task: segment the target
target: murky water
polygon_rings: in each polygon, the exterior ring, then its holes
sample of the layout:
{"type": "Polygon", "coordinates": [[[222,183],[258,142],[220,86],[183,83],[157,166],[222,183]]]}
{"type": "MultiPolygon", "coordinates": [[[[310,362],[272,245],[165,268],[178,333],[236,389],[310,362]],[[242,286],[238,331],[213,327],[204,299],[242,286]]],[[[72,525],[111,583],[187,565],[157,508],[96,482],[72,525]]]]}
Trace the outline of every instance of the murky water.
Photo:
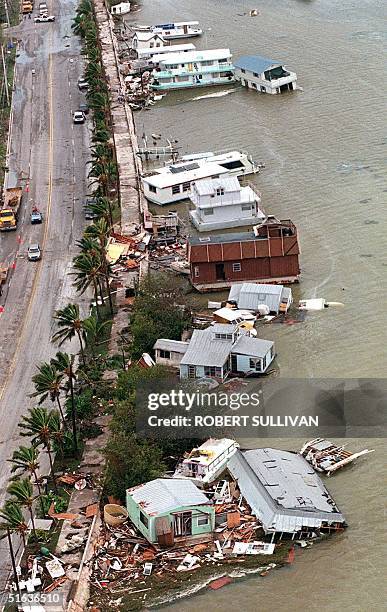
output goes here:
{"type": "MultiPolygon", "coordinates": [[[[346,304],[342,307],[309,314],[304,322],[293,326],[266,326],[259,334],[275,341],[281,376],[310,377],[384,377],[387,370],[384,287],[387,269],[386,233],[387,211],[386,161],[387,157],[385,52],[387,32],[383,3],[378,0],[344,0],[339,3],[333,0],[262,0],[257,4],[232,0],[179,0],[144,0],[143,8],[128,20],[139,23],[198,19],[207,32],[194,42],[200,48],[230,47],[236,59],[241,54],[260,54],[283,61],[298,73],[298,83],[304,90],[283,96],[263,96],[233,86],[230,95],[193,100],[218,89],[170,93],[153,109],[136,114],[138,131],[155,132],[176,138],[184,151],[216,150],[230,147],[248,150],[256,160],[265,162],[266,168],[253,180],[262,193],[265,210],[282,218],[291,218],[297,224],[301,238],[302,283],[295,289],[296,298],[321,297],[346,304]],[[260,16],[250,18],[247,12],[257,7],[260,16]]],[[[357,611],[386,609],[385,554],[386,535],[383,497],[385,493],[385,440],[353,441],[353,448],[372,447],[378,450],[362,462],[328,480],[329,487],[351,526],[345,535],[298,554],[296,565],[263,578],[252,578],[214,593],[207,593],[175,605],[171,609],[195,610],[210,606],[215,610],[300,610],[357,611]]],[[[279,443],[284,448],[298,448],[295,440],[279,443]]]]}

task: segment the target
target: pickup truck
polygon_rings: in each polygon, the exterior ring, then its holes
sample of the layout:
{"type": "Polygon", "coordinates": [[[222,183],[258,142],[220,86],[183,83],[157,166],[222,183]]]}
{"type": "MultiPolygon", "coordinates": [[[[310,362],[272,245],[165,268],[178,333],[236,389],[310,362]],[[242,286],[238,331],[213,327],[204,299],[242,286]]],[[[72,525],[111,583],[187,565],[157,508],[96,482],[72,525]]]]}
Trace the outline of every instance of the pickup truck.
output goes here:
{"type": "Polygon", "coordinates": [[[0,231],[9,231],[16,230],[17,227],[18,215],[22,200],[22,187],[14,187],[13,188],[9,188],[4,191],[3,204],[2,208],[0,210],[0,231]]]}

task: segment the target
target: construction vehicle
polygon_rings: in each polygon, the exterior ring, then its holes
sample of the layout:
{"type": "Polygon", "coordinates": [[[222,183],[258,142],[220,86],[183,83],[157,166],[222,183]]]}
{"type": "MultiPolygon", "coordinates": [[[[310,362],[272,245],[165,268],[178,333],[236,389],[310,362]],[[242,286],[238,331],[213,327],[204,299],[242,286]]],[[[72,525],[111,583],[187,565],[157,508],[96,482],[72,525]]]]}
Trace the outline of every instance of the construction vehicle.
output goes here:
{"type": "Polygon", "coordinates": [[[27,14],[32,12],[33,10],[33,3],[29,0],[23,0],[21,9],[22,13],[23,14],[27,14]]]}
{"type": "Polygon", "coordinates": [[[0,231],[11,231],[17,229],[18,213],[22,200],[22,187],[14,187],[12,188],[5,189],[3,199],[3,205],[0,211],[0,231]]]}
{"type": "Polygon", "coordinates": [[[7,280],[8,272],[8,267],[6,267],[2,265],[0,265],[0,297],[2,294],[3,288],[7,280]]]}

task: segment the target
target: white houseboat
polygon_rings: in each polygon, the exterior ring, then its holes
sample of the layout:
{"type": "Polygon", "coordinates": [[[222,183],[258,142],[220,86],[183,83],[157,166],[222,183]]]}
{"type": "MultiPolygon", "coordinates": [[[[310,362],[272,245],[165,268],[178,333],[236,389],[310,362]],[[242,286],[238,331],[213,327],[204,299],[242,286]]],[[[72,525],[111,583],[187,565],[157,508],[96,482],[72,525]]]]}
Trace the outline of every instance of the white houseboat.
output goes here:
{"type": "Polygon", "coordinates": [[[169,54],[176,53],[185,53],[195,51],[196,48],[194,44],[190,43],[179,45],[167,45],[163,47],[153,48],[155,47],[139,48],[136,49],[137,59],[152,60],[155,55],[169,54]]]}
{"type": "Polygon", "coordinates": [[[149,31],[136,31],[133,36],[131,40],[131,47],[137,54],[139,49],[158,49],[163,48],[165,44],[165,40],[160,34],[149,31]]]}
{"type": "Polygon", "coordinates": [[[210,438],[200,446],[194,449],[178,464],[172,478],[184,479],[187,478],[193,480],[197,486],[208,484],[216,480],[222,473],[225,469],[230,458],[239,449],[239,444],[233,440],[225,438],[221,439],[210,438]]]}
{"type": "Polygon", "coordinates": [[[130,12],[131,6],[130,2],[121,2],[121,3],[111,6],[110,11],[112,16],[118,16],[127,14],[130,12]]]}
{"type": "Polygon", "coordinates": [[[191,21],[189,22],[180,22],[161,24],[151,26],[151,30],[154,32],[160,33],[164,38],[169,40],[176,39],[196,37],[202,35],[202,29],[199,28],[199,21],[191,21]]]}
{"type": "Polygon", "coordinates": [[[260,93],[277,94],[287,91],[291,91],[296,89],[297,76],[296,73],[288,71],[280,62],[259,56],[243,56],[235,62],[235,77],[243,85],[260,93]]]}
{"type": "Polygon", "coordinates": [[[241,186],[237,177],[221,177],[217,179],[208,179],[196,181],[192,186],[190,198],[196,208],[189,212],[192,223],[201,232],[251,225],[255,225],[261,222],[267,217],[260,207],[261,201],[260,195],[250,186],[241,186]]]}
{"type": "Polygon", "coordinates": [[[167,54],[160,56],[154,56],[153,60],[157,67],[153,74],[154,79],[152,87],[157,90],[171,90],[205,86],[222,85],[230,83],[236,80],[233,72],[232,55],[229,49],[215,49],[213,50],[195,51],[191,53],[171,54],[167,54]]]}
{"type": "Polygon", "coordinates": [[[190,195],[192,183],[201,179],[212,178],[216,179],[222,176],[242,176],[259,172],[259,165],[255,164],[248,154],[240,151],[232,151],[219,154],[205,153],[189,156],[185,159],[175,164],[156,169],[148,175],[142,177],[144,195],[148,200],[160,205],[164,205],[172,203],[188,198],[190,195]]]}

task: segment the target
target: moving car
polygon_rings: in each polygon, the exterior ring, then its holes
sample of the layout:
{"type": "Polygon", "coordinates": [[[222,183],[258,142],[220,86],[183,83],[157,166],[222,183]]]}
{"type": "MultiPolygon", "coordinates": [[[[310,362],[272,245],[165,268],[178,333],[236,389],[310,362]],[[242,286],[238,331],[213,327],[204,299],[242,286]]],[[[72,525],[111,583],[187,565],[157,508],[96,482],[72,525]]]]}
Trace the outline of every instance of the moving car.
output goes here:
{"type": "Polygon", "coordinates": [[[42,15],[35,17],[34,20],[35,23],[54,22],[55,20],[55,16],[43,15],[42,15]]]}
{"type": "Polygon", "coordinates": [[[31,261],[39,261],[41,258],[41,252],[39,244],[35,243],[37,244],[31,244],[28,248],[28,260],[31,261]]]}
{"type": "Polygon", "coordinates": [[[38,210],[36,209],[32,211],[30,219],[31,220],[31,224],[41,224],[43,219],[42,217],[42,213],[38,210]]]}
{"type": "Polygon", "coordinates": [[[96,198],[88,197],[90,198],[86,198],[84,205],[84,215],[86,220],[93,220],[97,218],[98,218],[98,214],[91,210],[90,205],[90,204],[94,204],[96,202],[96,198]]]}
{"type": "Polygon", "coordinates": [[[73,123],[76,124],[83,124],[85,121],[85,117],[83,112],[79,111],[75,111],[73,114],[73,123]]]}
{"type": "Polygon", "coordinates": [[[78,80],[78,86],[79,90],[87,90],[88,88],[88,83],[86,79],[82,77],[81,76],[78,80]]]}

